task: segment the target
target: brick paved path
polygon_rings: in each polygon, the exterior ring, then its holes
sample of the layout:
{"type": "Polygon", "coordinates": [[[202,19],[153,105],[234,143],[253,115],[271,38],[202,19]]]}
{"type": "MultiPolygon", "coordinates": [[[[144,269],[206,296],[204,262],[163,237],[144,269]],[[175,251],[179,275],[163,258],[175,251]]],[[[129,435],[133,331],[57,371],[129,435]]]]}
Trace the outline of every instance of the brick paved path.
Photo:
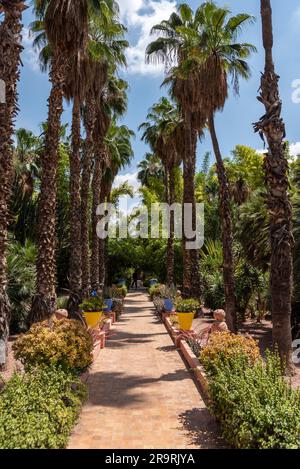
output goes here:
{"type": "Polygon", "coordinates": [[[147,449],[188,448],[186,449],[223,447],[215,423],[205,407],[191,374],[186,368],[165,328],[153,314],[153,307],[144,292],[133,292],[126,297],[125,313],[114,327],[114,334],[107,343],[107,347],[101,352],[92,369],[88,381],[89,399],[83,409],[80,420],[74,430],[69,443],[69,448],[91,448],[95,449],[108,448],[120,449],[125,448],[147,449]]]}

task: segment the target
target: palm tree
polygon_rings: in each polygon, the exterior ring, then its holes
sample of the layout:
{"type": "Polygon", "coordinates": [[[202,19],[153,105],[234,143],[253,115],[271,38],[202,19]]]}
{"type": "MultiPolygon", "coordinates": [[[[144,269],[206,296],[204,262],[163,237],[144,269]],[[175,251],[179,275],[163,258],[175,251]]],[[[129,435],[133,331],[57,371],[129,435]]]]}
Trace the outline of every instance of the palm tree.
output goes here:
{"type": "MultiPolygon", "coordinates": [[[[97,230],[97,216],[96,212],[100,199],[100,187],[103,169],[105,163],[106,155],[104,147],[104,139],[108,131],[110,124],[110,120],[113,112],[117,114],[120,106],[122,112],[124,112],[123,107],[120,103],[126,95],[127,85],[124,81],[115,79],[113,75],[117,67],[126,65],[126,60],[124,52],[128,46],[128,42],[124,40],[124,35],[126,28],[117,21],[117,10],[105,25],[98,21],[91,22],[90,33],[89,49],[94,59],[100,61],[103,69],[102,76],[103,80],[95,96],[95,122],[92,135],[93,143],[91,150],[94,154],[94,169],[92,181],[93,202],[92,203],[92,248],[91,257],[89,257],[88,246],[88,225],[81,224],[85,234],[83,246],[85,253],[82,258],[83,276],[83,288],[86,295],[91,284],[93,290],[99,289],[99,263],[98,256],[99,252],[97,230]]],[[[85,222],[88,213],[82,209],[85,222]]],[[[88,209],[87,203],[84,210],[88,209]]]]}
{"type": "Polygon", "coordinates": [[[268,144],[268,149],[265,160],[265,170],[268,193],[268,206],[270,218],[270,232],[271,254],[270,279],[272,303],[273,341],[278,348],[282,362],[286,367],[289,373],[292,369],[292,362],[291,307],[291,301],[293,280],[292,257],[293,240],[291,219],[292,215],[291,205],[289,197],[288,164],[284,143],[285,133],[285,126],[281,114],[282,104],[279,93],[279,77],[276,73],[272,54],[273,42],[272,10],[270,0],[261,0],[261,10],[263,41],[265,52],[265,69],[261,79],[260,95],[258,99],[265,107],[266,113],[254,126],[255,129],[268,144]]]}
{"type": "Polygon", "coordinates": [[[13,158],[12,145],[12,138],[14,130],[14,120],[17,110],[17,83],[19,79],[20,54],[22,50],[21,42],[22,20],[22,13],[26,7],[23,0],[0,0],[0,14],[4,13],[4,19],[0,26],[0,86],[5,88],[4,92],[5,102],[0,102],[0,165],[1,169],[0,182],[0,297],[0,368],[5,367],[7,352],[7,340],[9,331],[10,308],[7,293],[6,249],[7,237],[7,228],[9,220],[8,211],[8,206],[11,192],[12,176],[12,162],[13,158]]]}
{"type": "MultiPolygon", "coordinates": [[[[153,151],[160,159],[164,168],[165,188],[165,201],[170,207],[175,201],[175,168],[179,166],[181,162],[181,154],[178,150],[178,144],[182,137],[182,122],[177,107],[166,98],[164,96],[160,101],[151,108],[147,116],[147,121],[138,127],[144,131],[142,139],[149,143],[153,151]]],[[[174,284],[174,213],[170,212],[170,227],[168,240],[167,257],[167,281],[168,285],[174,284]]]]}
{"type": "MultiPolygon", "coordinates": [[[[113,183],[119,171],[125,168],[130,162],[133,156],[133,152],[131,144],[131,139],[135,134],[125,125],[118,126],[114,118],[111,123],[109,131],[105,139],[105,146],[108,157],[108,163],[103,173],[100,198],[100,203],[110,202],[113,183]]],[[[107,239],[99,239],[99,285],[104,286],[106,282],[107,262],[107,239]]],[[[108,223],[105,230],[108,231],[108,223]]]]}
{"type": "Polygon", "coordinates": [[[201,68],[200,77],[200,103],[208,119],[208,123],[217,164],[217,171],[219,183],[219,194],[220,212],[222,223],[223,269],[225,296],[225,304],[228,325],[231,330],[236,330],[235,288],[234,277],[234,266],[232,246],[232,225],[230,205],[230,188],[219,145],[215,128],[214,115],[216,111],[223,110],[228,94],[228,74],[232,77],[235,91],[238,92],[238,84],[239,76],[247,80],[251,74],[246,60],[251,52],[255,51],[255,47],[250,44],[237,42],[238,35],[246,24],[253,21],[253,17],[243,13],[232,17],[228,8],[220,8],[212,2],[207,2],[200,7],[196,13],[202,26],[202,36],[203,40],[199,48],[200,64],[201,68]]]}
{"type": "Polygon", "coordinates": [[[87,296],[91,288],[90,267],[89,236],[89,202],[90,184],[92,172],[92,168],[94,149],[94,130],[96,122],[96,101],[102,90],[105,83],[107,74],[106,65],[95,62],[91,62],[92,67],[91,86],[88,92],[84,112],[84,123],[86,131],[86,137],[84,147],[82,163],[81,194],[81,254],[82,276],[82,292],[83,296],[87,296]],[[105,80],[102,80],[105,73],[105,80]],[[101,78],[99,81],[99,75],[101,78]]]}
{"type": "MultiPolygon", "coordinates": [[[[34,298],[30,318],[31,322],[39,321],[50,316],[55,308],[56,302],[56,265],[55,252],[56,238],[55,234],[56,220],[56,199],[59,134],[64,92],[64,86],[70,64],[69,59],[81,50],[85,50],[87,44],[89,20],[92,14],[99,14],[106,17],[108,11],[114,4],[114,0],[81,0],[74,2],[67,0],[35,0],[35,11],[38,23],[44,24],[45,32],[44,38],[48,42],[45,51],[51,59],[50,79],[52,87],[49,99],[48,127],[46,132],[44,154],[42,160],[42,171],[41,188],[39,202],[39,222],[37,272],[37,293],[34,298]]],[[[40,38],[43,46],[43,36],[39,35],[37,41],[38,45],[40,38]]]]}
{"type": "Polygon", "coordinates": [[[76,317],[78,307],[81,302],[82,284],[81,242],[81,197],[80,193],[81,173],[81,116],[80,112],[81,104],[85,98],[90,77],[90,62],[83,51],[80,51],[72,57],[70,69],[65,82],[65,96],[68,101],[73,101],[72,116],[72,136],[70,157],[70,243],[71,247],[69,267],[69,283],[70,295],[68,303],[68,310],[71,317],[76,317]]]}
{"type": "MultiPolygon", "coordinates": [[[[205,117],[195,100],[197,89],[197,75],[183,73],[179,67],[185,64],[187,50],[191,45],[190,37],[184,31],[196,31],[196,20],[193,16],[193,11],[187,4],[178,5],[178,11],[172,14],[169,19],[163,21],[152,28],[152,33],[158,33],[162,35],[149,45],[146,52],[148,61],[161,61],[167,66],[168,72],[166,82],[172,85],[171,94],[178,102],[183,122],[180,139],[178,137],[178,152],[183,156],[184,178],[183,208],[191,203],[193,216],[193,229],[196,228],[195,172],[196,166],[196,155],[197,139],[202,133],[205,123],[205,117]]],[[[184,268],[183,279],[183,295],[187,297],[193,296],[200,297],[202,288],[199,270],[199,251],[186,249],[188,240],[184,232],[183,245],[184,268]]]]}
{"type": "MultiPolygon", "coordinates": [[[[97,212],[97,208],[100,202],[101,192],[101,182],[103,173],[109,161],[107,151],[105,144],[105,138],[109,130],[112,120],[123,115],[127,108],[127,92],[128,84],[123,80],[118,78],[112,74],[110,74],[108,81],[103,91],[97,106],[97,119],[94,131],[95,153],[94,170],[92,184],[93,199],[92,206],[92,241],[91,264],[91,283],[93,290],[98,290],[100,286],[99,279],[99,270],[100,266],[99,257],[99,239],[97,233],[97,225],[98,221],[97,212]]],[[[120,49],[119,62],[123,61],[125,64],[125,57],[120,49]]]]}
{"type": "Polygon", "coordinates": [[[150,153],[146,153],[145,159],[141,161],[138,165],[139,172],[137,177],[140,182],[144,186],[148,187],[152,177],[153,178],[158,179],[164,181],[164,170],[160,158],[156,154],[150,153]]]}
{"type": "Polygon", "coordinates": [[[36,225],[34,221],[36,215],[37,197],[36,190],[38,188],[40,173],[40,160],[39,155],[41,148],[41,140],[30,131],[20,127],[16,132],[16,145],[14,150],[13,165],[13,188],[10,206],[10,211],[13,219],[12,226],[16,240],[25,245],[26,238],[29,238],[35,242],[35,231],[36,225]]]}
{"type": "MultiPolygon", "coordinates": [[[[155,53],[165,54],[170,51],[177,60],[177,66],[172,69],[170,75],[173,82],[173,90],[186,113],[185,121],[191,116],[189,123],[191,130],[192,149],[195,145],[195,131],[200,130],[207,118],[217,164],[217,169],[219,184],[220,213],[222,222],[223,266],[223,271],[225,290],[225,303],[228,326],[232,331],[236,330],[235,294],[233,257],[232,248],[232,225],[230,207],[230,194],[228,182],[216,133],[214,119],[215,112],[223,109],[228,95],[228,74],[233,78],[234,90],[238,92],[238,83],[239,77],[248,78],[250,74],[246,60],[251,52],[255,51],[255,47],[247,43],[237,43],[238,34],[246,24],[254,20],[251,16],[243,13],[232,17],[228,8],[220,8],[211,1],[202,4],[194,14],[188,5],[184,4],[178,7],[180,15],[172,15],[168,22],[164,22],[152,29],[163,33],[164,37],[159,39],[149,46],[148,55],[155,53]]],[[[183,177],[188,177],[187,171],[183,177]]]]}
{"type": "Polygon", "coordinates": [[[50,316],[55,308],[56,304],[56,257],[55,252],[56,238],[55,234],[56,224],[56,200],[58,153],[60,126],[60,120],[63,108],[64,83],[67,75],[69,57],[86,47],[89,12],[89,0],[83,0],[71,3],[66,0],[60,1],[56,0],[35,0],[35,13],[38,21],[43,22],[49,50],[51,51],[51,65],[50,78],[52,86],[49,101],[48,126],[45,139],[45,146],[42,161],[42,169],[41,188],[39,202],[39,219],[37,273],[37,292],[33,300],[32,309],[30,316],[30,321],[35,322],[50,316]]]}

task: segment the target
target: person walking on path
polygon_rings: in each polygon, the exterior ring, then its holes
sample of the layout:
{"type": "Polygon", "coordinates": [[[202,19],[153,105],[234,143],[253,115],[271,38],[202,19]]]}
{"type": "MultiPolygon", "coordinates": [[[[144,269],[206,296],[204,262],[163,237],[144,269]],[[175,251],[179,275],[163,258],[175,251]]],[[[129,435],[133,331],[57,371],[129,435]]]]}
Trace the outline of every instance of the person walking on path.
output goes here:
{"type": "Polygon", "coordinates": [[[131,287],[137,289],[138,285],[138,274],[136,270],[135,270],[132,277],[132,282],[131,287]]]}

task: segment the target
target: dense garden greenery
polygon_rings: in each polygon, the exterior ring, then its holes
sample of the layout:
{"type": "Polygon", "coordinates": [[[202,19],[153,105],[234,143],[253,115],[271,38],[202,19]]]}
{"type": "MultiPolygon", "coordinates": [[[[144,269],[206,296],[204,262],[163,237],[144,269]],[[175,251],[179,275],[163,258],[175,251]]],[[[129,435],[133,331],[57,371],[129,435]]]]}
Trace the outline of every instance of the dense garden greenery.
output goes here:
{"type": "MultiPolygon", "coordinates": [[[[241,39],[246,27],[256,20],[246,12],[234,16],[230,9],[210,1],[200,2],[195,11],[186,3],[179,4],[170,17],[153,26],[152,39],[145,52],[147,63],[165,65],[166,94],[145,113],[145,121],[140,124],[141,138],[150,148],[138,165],[140,186],[137,195],[127,182],[115,187],[117,174],[131,164],[133,156],[132,139],[135,133],[120,121],[127,111],[128,83],[120,77],[120,68],[126,66],[126,27],[120,23],[118,3],[114,0],[33,0],[32,5],[35,19],[30,26],[34,47],[38,50],[41,69],[49,75],[51,85],[46,122],[42,123],[39,136],[24,128],[14,129],[18,106],[17,85],[20,77],[24,0],[0,0],[0,85],[5,84],[5,99],[0,101],[0,370],[7,365],[9,335],[24,333],[14,342],[13,351],[24,367],[23,372],[14,374],[0,393],[0,448],[64,448],[85,396],[85,389],[78,378],[92,363],[93,340],[98,332],[88,330],[85,314],[101,315],[107,298],[120,308],[132,279],[139,271],[153,301],[176,300],[177,315],[222,308],[230,334],[215,336],[199,356],[209,376],[212,410],[219,421],[226,439],[237,448],[299,448],[299,393],[290,389],[281,374],[293,374],[292,338],[299,337],[300,273],[299,255],[300,237],[300,157],[291,157],[281,111],[279,80],[273,58],[272,10],[270,0],[260,0],[265,60],[259,91],[265,114],[252,126],[267,147],[263,154],[239,141],[230,155],[221,155],[215,120],[216,113],[222,111],[232,91],[238,95],[239,81],[250,78],[249,57],[257,52],[255,46],[241,39]],[[186,232],[180,240],[175,238],[175,214],[171,213],[168,239],[145,239],[139,236],[124,239],[102,238],[98,231],[98,204],[112,204],[118,209],[121,195],[140,197],[140,209],[156,203],[191,205],[194,225],[197,203],[204,203],[205,243],[201,249],[188,249],[186,232]],[[267,316],[272,320],[273,343],[279,355],[269,355],[264,363],[254,340],[237,335],[241,323],[250,318],[260,321],[267,316]],[[64,100],[72,105],[72,121],[63,126],[61,122],[64,100]],[[214,154],[201,155],[200,142],[210,137],[214,154]],[[67,308],[68,319],[57,320],[57,306],[67,308]],[[153,276],[160,283],[150,286],[153,276]]],[[[139,210],[129,216],[137,231],[141,223],[139,210]]],[[[115,219],[105,220],[105,228],[114,227],[115,219]]]]}

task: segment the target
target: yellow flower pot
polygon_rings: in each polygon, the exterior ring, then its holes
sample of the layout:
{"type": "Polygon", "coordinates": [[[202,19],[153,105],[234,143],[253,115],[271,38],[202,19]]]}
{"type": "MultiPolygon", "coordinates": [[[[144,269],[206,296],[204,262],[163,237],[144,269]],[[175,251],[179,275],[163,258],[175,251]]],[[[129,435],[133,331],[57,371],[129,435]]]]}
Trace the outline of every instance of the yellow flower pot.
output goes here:
{"type": "Polygon", "coordinates": [[[180,329],[185,331],[190,330],[191,330],[193,321],[195,314],[195,312],[176,312],[177,318],[178,316],[178,321],[180,325],[180,329]]]}
{"type": "Polygon", "coordinates": [[[94,328],[98,326],[101,320],[103,314],[102,310],[101,312],[83,312],[83,314],[85,318],[87,324],[89,328],[94,328]]]}

